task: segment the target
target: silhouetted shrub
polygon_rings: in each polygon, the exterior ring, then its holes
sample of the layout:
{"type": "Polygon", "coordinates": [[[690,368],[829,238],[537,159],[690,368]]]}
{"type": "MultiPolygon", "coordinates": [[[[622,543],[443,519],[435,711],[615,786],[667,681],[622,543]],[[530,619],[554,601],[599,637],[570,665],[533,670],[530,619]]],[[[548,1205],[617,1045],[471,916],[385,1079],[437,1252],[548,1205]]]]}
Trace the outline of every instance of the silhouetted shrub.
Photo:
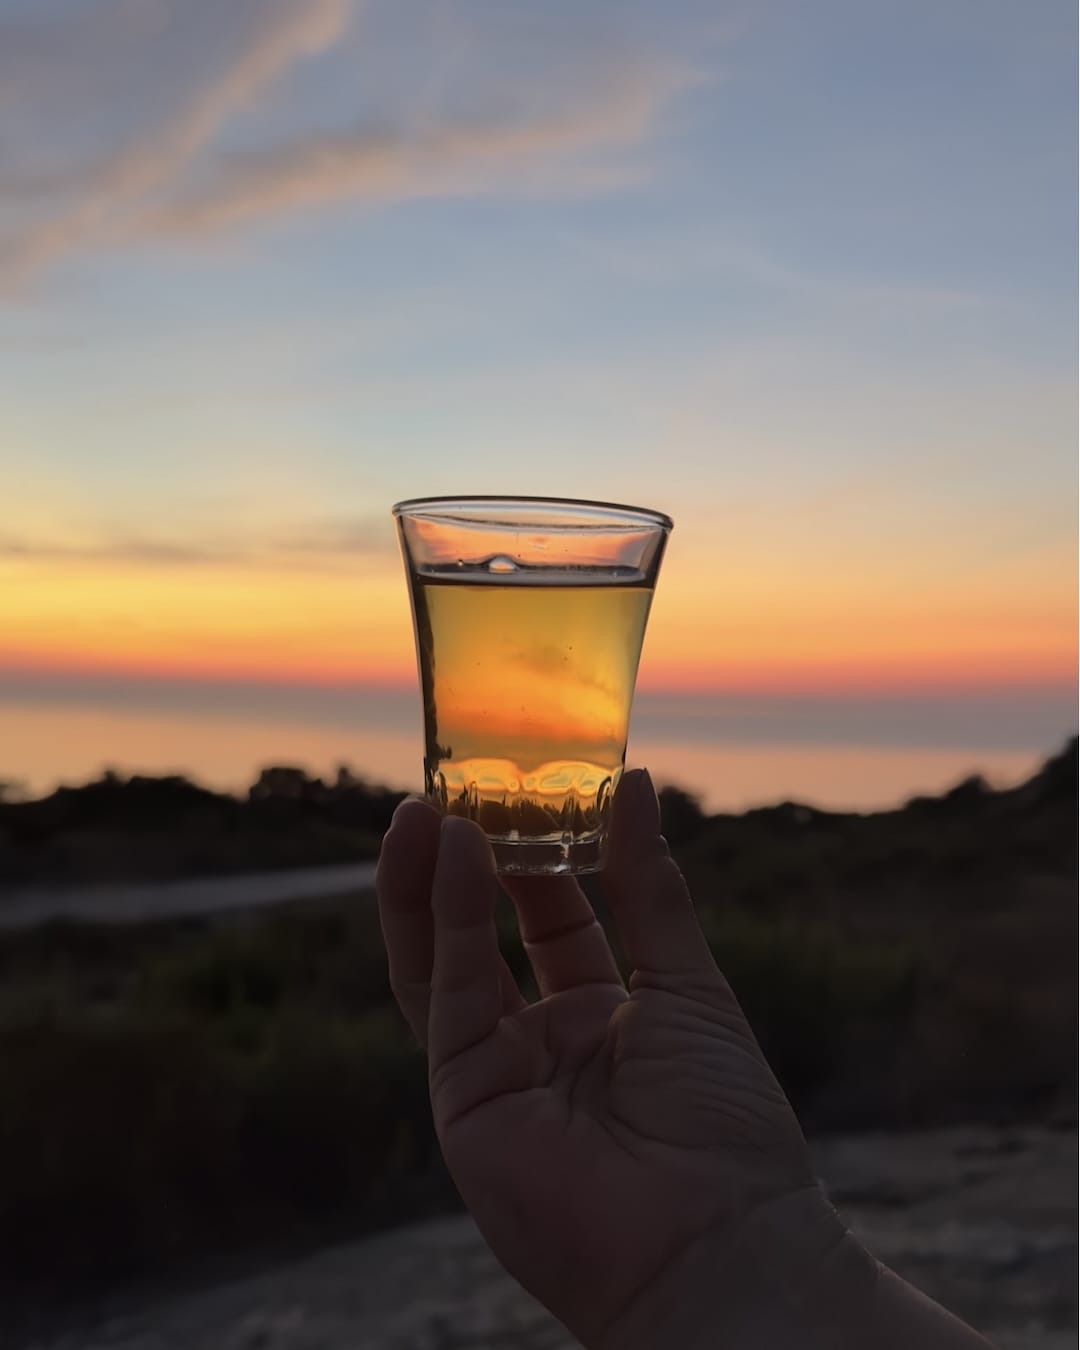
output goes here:
{"type": "Polygon", "coordinates": [[[766,921],[738,912],[724,914],[706,910],[701,917],[710,947],[733,988],[776,1075],[797,1107],[811,1104],[812,1095],[826,1090],[854,1045],[864,1038],[868,1026],[887,1026],[890,1040],[898,1037],[913,1008],[920,957],[910,943],[885,944],[854,940],[849,934],[818,921],[766,921]]]}
{"type": "Polygon", "coordinates": [[[702,811],[698,798],[676,787],[666,785],[658,792],[663,832],[671,848],[679,847],[698,837],[704,828],[707,818],[702,811]]]}
{"type": "MultiPolygon", "coordinates": [[[[73,1280],[158,1270],[200,1253],[358,1228],[447,1203],[427,1102],[425,1062],[391,1002],[374,902],[367,896],[208,919],[119,927],[59,923],[0,935],[0,1291],[13,1298],[43,1280],[67,1289],[73,1280]]],[[[790,806],[738,816],[704,817],[687,794],[668,791],[663,798],[674,851],[691,881],[706,934],[782,1083],[811,1127],[922,1124],[1053,1111],[1075,1099],[1076,751],[1075,742],[1026,786],[1003,793],[972,786],[925,806],[861,817],[790,806]]],[[[531,975],[508,901],[499,909],[499,942],[514,975],[530,991],[531,975]]],[[[299,796],[316,815],[361,787],[341,775],[331,787],[306,779],[299,796]]],[[[110,779],[92,793],[87,808],[131,787],[110,779]]],[[[185,785],[161,788],[169,800],[189,800],[185,785]]],[[[371,798],[373,815],[384,817],[390,802],[371,798]]],[[[0,803],[1,813],[42,803],[0,803]]],[[[63,797],[47,811],[76,809],[63,797]]]]}

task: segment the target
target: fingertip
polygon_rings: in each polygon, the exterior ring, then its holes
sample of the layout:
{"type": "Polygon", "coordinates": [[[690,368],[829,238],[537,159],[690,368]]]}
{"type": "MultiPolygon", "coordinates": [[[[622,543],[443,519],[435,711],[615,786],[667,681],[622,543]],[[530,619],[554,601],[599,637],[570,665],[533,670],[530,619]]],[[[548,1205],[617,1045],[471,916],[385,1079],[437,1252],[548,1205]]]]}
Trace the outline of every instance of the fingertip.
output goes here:
{"type": "Polygon", "coordinates": [[[466,817],[450,814],[442,817],[440,829],[444,839],[449,841],[470,836],[479,831],[479,827],[472,821],[466,817]]]}
{"type": "Polygon", "coordinates": [[[441,831],[446,838],[462,838],[469,837],[486,838],[483,831],[477,822],[468,817],[452,813],[448,813],[441,818],[441,831]]]}
{"type": "Polygon", "coordinates": [[[647,768],[627,773],[617,792],[608,859],[602,879],[629,960],[636,969],[715,975],[715,965],[696,917],[687,884],[662,834],[659,800],[647,768]]]}
{"type": "Polygon", "coordinates": [[[437,845],[439,814],[431,803],[420,797],[407,797],[395,809],[383,840],[383,846],[394,848],[405,845],[406,840],[424,840],[424,847],[437,845]]]}
{"type": "Polygon", "coordinates": [[[648,768],[636,768],[625,772],[616,792],[613,832],[625,839],[640,839],[660,836],[661,823],[659,802],[648,768]]]}
{"type": "Polygon", "coordinates": [[[485,870],[495,871],[494,858],[489,841],[483,831],[477,823],[467,818],[453,815],[446,815],[441,819],[440,862],[444,861],[484,866],[485,870]]]}
{"type": "Polygon", "coordinates": [[[402,801],[395,810],[381,845],[376,876],[377,889],[384,884],[388,876],[396,877],[403,872],[411,875],[417,868],[426,869],[429,876],[433,867],[439,839],[438,814],[429,803],[420,798],[410,797],[402,801]]]}
{"type": "Polygon", "coordinates": [[[438,818],[438,812],[435,806],[428,800],[420,795],[411,794],[402,800],[394,810],[391,820],[391,827],[400,821],[405,821],[411,818],[422,819],[429,817],[438,818]]]}
{"type": "Polygon", "coordinates": [[[638,783],[645,771],[644,769],[635,767],[624,771],[617,787],[615,796],[616,800],[632,795],[637,789],[638,783]]]}
{"type": "Polygon", "coordinates": [[[635,813],[635,801],[640,791],[640,785],[644,770],[640,768],[632,768],[624,772],[618,784],[614,795],[611,828],[613,834],[621,833],[625,828],[625,822],[635,813]]]}
{"type": "Polygon", "coordinates": [[[661,816],[659,799],[648,768],[643,767],[636,785],[636,801],[642,816],[642,823],[648,820],[649,832],[659,835],[661,831],[661,816]]]}

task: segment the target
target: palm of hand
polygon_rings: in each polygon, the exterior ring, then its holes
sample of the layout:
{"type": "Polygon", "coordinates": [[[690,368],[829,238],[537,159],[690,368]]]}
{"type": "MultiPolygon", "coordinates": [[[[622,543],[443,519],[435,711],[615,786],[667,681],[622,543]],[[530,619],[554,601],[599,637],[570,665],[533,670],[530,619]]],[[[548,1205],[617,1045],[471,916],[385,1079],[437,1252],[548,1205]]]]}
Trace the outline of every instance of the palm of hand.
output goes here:
{"type": "Polygon", "coordinates": [[[595,986],[555,994],[504,1019],[494,1036],[433,1076],[432,1089],[437,1128],[448,1165],[480,1227],[505,1265],[545,1303],[586,1334],[610,1325],[661,1270],[667,1269],[702,1233],[736,1227],[758,1202],[812,1183],[799,1128],[720,976],[715,987],[694,994],[648,987],[595,986]],[[473,1099],[481,1083],[485,1096],[473,1099]]]}
{"type": "Polygon", "coordinates": [[[660,837],[652,786],[647,793],[623,791],[616,803],[608,878],[612,906],[635,973],[625,988],[602,930],[578,885],[567,878],[506,881],[541,992],[540,1002],[526,1004],[498,953],[494,924],[495,882],[489,847],[480,832],[463,821],[447,821],[441,835],[435,814],[418,802],[398,814],[380,860],[380,905],[395,992],[416,1033],[428,1045],[434,1118],[447,1165],[489,1244],[511,1272],[582,1338],[595,1344],[641,1292],[706,1234],[733,1241],[755,1206],[812,1184],[812,1171],[799,1128],[700,932],[681,877],[660,837]]]}

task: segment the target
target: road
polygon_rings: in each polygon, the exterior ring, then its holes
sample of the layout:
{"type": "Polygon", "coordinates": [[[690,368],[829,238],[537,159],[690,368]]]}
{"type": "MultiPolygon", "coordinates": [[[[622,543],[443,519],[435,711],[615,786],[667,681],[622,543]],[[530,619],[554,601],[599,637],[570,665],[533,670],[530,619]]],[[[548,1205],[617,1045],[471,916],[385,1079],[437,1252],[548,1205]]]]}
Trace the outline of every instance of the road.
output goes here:
{"type": "Polygon", "coordinates": [[[263,907],[296,900],[329,898],[371,888],[374,882],[375,862],[151,883],[73,887],[27,887],[0,894],[0,929],[26,929],[54,919],[79,919],[110,923],[127,923],[196,916],[230,910],[263,907]]]}

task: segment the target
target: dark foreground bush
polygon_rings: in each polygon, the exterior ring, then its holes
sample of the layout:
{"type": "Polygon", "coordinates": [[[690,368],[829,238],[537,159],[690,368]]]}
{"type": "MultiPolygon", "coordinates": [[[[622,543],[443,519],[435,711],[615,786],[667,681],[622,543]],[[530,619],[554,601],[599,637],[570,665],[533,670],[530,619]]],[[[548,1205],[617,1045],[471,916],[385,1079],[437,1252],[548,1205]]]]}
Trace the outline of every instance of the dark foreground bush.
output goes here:
{"type": "MultiPolygon", "coordinates": [[[[378,924],[370,896],[203,921],[116,928],[61,923],[0,938],[0,1299],[159,1271],[209,1253],[311,1241],[440,1209],[451,1197],[431,1133],[424,1062],[390,1001],[378,924]]],[[[701,818],[690,800],[676,799],[680,859],[693,879],[704,929],[783,1084],[809,1128],[893,1127],[1052,1114],[1075,1099],[1076,779],[1063,770],[1011,795],[984,792],[875,818],[831,817],[795,808],[743,818],[701,818]]],[[[526,980],[528,968],[507,907],[501,918],[501,941],[514,974],[526,980]]]]}
{"type": "Polygon", "coordinates": [[[209,1248],[219,1250],[286,1237],[347,1219],[357,1227],[388,1218],[387,1205],[404,1202],[406,1189],[394,1196],[394,1183],[424,1174],[433,1155],[424,1063],[395,1024],[377,1013],[350,1025],[289,1015],[276,1023],[257,1052],[245,1054],[221,1046],[204,1028],[113,1013],[79,1025],[70,1019],[0,1032],[0,1265],[13,1282],[131,1275],[209,1248]]]}
{"type": "Polygon", "coordinates": [[[385,1223],[418,1204],[445,1203],[427,1102],[425,1063],[388,999],[382,952],[370,903],[199,924],[124,930],[64,925],[0,940],[0,1267],[13,1288],[146,1272],[206,1250],[228,1250],[385,1223]]]}
{"type": "MultiPolygon", "coordinates": [[[[709,943],[750,1020],[767,1059],[803,1118],[828,1111],[827,1096],[846,1080],[854,1080],[862,1066],[893,1060],[912,1016],[922,958],[915,944],[857,941],[825,923],[811,920],[769,922],[738,911],[722,916],[711,910],[701,916],[709,943]]],[[[861,1103],[847,1102],[847,1115],[864,1119],[880,1114],[873,1099],[861,1103]]]]}

